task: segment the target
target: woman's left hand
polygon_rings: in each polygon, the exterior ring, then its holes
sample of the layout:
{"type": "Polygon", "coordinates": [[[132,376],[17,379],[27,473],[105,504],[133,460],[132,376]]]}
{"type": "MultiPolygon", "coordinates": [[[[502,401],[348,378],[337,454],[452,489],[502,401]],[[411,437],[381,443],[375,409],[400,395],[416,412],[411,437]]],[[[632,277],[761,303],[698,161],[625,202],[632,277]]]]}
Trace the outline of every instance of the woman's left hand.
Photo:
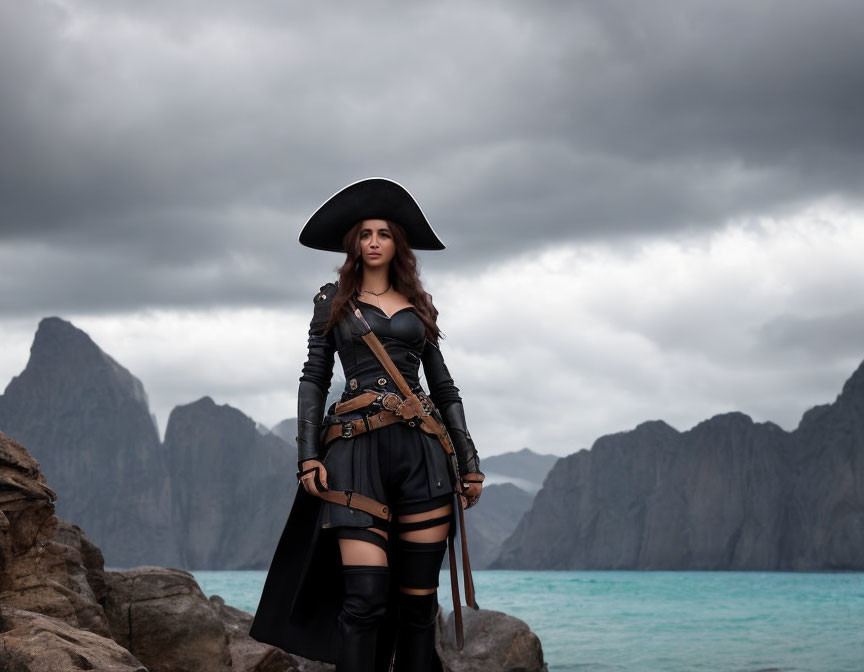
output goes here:
{"type": "Polygon", "coordinates": [[[463,491],[460,498],[463,509],[469,509],[477,503],[482,492],[482,482],[476,481],[463,481],[463,491]]]}

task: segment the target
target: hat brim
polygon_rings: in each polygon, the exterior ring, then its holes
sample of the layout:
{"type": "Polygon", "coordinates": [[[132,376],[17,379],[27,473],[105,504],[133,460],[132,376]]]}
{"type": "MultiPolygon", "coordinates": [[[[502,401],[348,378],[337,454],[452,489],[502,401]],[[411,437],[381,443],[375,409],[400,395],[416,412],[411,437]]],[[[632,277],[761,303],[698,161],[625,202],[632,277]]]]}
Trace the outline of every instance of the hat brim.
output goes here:
{"type": "Polygon", "coordinates": [[[344,252],[343,237],[355,223],[368,219],[383,219],[395,222],[403,226],[411,249],[426,250],[440,250],[446,247],[432,228],[417,202],[406,189],[394,181],[386,178],[374,177],[354,182],[337,192],[321,205],[306,223],[300,233],[299,241],[302,245],[315,249],[338,252],[344,252]]]}

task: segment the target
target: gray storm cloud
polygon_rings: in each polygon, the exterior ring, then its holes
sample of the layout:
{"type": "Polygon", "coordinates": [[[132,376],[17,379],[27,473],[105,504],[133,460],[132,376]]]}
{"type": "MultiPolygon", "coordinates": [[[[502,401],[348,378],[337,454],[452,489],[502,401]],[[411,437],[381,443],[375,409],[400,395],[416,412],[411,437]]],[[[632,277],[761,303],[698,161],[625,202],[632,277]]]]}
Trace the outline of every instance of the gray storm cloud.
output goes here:
{"type": "Polygon", "coordinates": [[[11,0],[0,7],[0,381],[21,372],[38,318],[55,314],[71,319],[144,380],[162,427],[172,406],[209,394],[271,424],[292,415],[312,296],[332,275],[340,256],[301,248],[296,238],[308,215],[339,187],[367,175],[388,175],[409,187],[449,248],[420,255],[424,279],[440,306],[448,359],[484,455],[530,446],[565,455],[603,434],[660,417],[683,429],[714,413],[737,409],[790,428],[807,407],[830,400],[860,360],[864,281],[860,262],[864,151],[864,6],[858,2],[533,2],[351,3],[11,0]],[[501,388],[528,391],[501,399],[501,388]]]}
{"type": "Polygon", "coordinates": [[[860,197],[864,114],[864,5],[851,2],[801,3],[445,3],[418,7],[341,3],[336,8],[282,3],[103,3],[65,2],[3,3],[0,32],[0,139],[7,159],[0,166],[0,235],[6,256],[2,282],[17,289],[0,307],[4,314],[53,310],[118,310],[149,306],[266,305],[305,300],[297,280],[339,261],[310,254],[296,244],[296,233],[312,210],[339,186],[365,175],[382,174],[398,178],[416,194],[450,248],[434,262],[455,270],[467,263],[487,264],[555,242],[644,238],[675,231],[720,226],[733,217],[792,211],[803,203],[828,196],[854,201],[860,197]],[[49,264],[56,269],[50,283],[40,269],[49,264]],[[111,276],[111,292],[99,283],[111,276]]]}

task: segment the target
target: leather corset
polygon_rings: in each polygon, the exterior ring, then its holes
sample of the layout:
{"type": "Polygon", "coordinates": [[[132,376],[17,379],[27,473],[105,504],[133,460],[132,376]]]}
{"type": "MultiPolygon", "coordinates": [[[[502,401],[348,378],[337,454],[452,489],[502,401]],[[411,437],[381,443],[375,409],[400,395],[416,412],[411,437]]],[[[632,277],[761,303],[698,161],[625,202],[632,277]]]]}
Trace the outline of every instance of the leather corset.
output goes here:
{"type": "MultiPolygon", "coordinates": [[[[327,283],[314,298],[314,312],[308,335],[308,355],[302,371],[298,396],[298,461],[321,458],[321,429],[325,402],[332,378],[334,356],[337,351],[345,373],[346,385],[342,395],[342,402],[367,389],[379,389],[397,392],[397,388],[357,330],[353,320],[343,319],[325,335],[323,329],[330,317],[330,306],[337,289],[335,283],[327,283]]],[[[456,449],[460,473],[479,472],[479,460],[465,422],[461,398],[437,345],[426,338],[424,325],[411,307],[401,309],[388,318],[384,311],[372,304],[356,301],[365,318],[412,389],[419,388],[419,367],[422,363],[432,402],[441,412],[456,449]]]]}
{"type": "MultiPolygon", "coordinates": [[[[412,389],[419,385],[419,370],[425,345],[425,327],[412,308],[401,309],[388,318],[382,309],[365,302],[355,301],[364,317],[412,389]]],[[[343,399],[347,399],[366,388],[384,388],[395,391],[395,386],[388,380],[383,384],[377,383],[380,378],[389,378],[377,358],[358,334],[353,333],[348,320],[343,320],[334,334],[336,347],[345,373],[346,387],[343,393],[343,399]]]]}

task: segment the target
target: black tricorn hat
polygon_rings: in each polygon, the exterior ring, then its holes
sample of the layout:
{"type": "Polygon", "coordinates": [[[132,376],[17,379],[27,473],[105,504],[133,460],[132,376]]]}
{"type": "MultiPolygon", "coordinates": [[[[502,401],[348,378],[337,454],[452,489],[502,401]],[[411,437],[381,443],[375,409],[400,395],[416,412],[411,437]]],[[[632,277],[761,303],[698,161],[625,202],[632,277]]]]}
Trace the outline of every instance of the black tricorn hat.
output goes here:
{"type": "Polygon", "coordinates": [[[416,201],[404,187],[392,180],[380,177],[371,177],[350,184],[336,193],[321,205],[304,226],[299,236],[299,242],[304,246],[327,251],[344,252],[343,238],[350,228],[359,221],[370,219],[383,219],[395,222],[404,228],[410,248],[422,250],[440,250],[446,247],[432,228],[416,201]]]}

